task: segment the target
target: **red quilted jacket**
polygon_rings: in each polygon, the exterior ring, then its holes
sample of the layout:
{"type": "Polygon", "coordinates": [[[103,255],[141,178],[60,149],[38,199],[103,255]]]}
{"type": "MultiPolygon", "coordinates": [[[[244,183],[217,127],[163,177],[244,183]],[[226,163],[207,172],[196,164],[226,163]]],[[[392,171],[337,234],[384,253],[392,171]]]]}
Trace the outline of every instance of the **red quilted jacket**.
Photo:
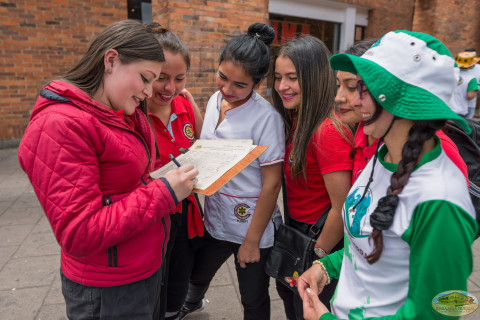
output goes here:
{"type": "Polygon", "coordinates": [[[87,94],[71,84],[55,80],[42,91],[33,110],[30,121],[19,147],[18,155],[21,166],[28,176],[39,200],[48,218],[61,249],[61,266],[65,276],[74,281],[88,286],[114,286],[134,282],[148,277],[160,267],[165,250],[170,224],[169,215],[178,203],[172,189],[165,179],[152,181],[147,184],[149,171],[153,169],[155,158],[153,133],[144,114],[138,109],[130,118],[135,125],[135,132],[121,118],[92,100],[87,94]]]}

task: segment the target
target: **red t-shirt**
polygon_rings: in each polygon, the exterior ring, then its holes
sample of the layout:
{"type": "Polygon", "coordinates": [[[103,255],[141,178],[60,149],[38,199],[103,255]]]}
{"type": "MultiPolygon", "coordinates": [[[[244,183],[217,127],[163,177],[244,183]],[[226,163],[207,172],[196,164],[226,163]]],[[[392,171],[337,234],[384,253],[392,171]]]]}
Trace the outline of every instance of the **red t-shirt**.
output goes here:
{"type": "MultiPolygon", "coordinates": [[[[291,155],[292,141],[288,142],[286,149],[284,162],[287,194],[288,200],[289,215],[294,219],[305,223],[314,224],[321,215],[330,204],[330,201],[323,178],[323,174],[339,171],[347,170],[351,171],[353,167],[353,159],[351,158],[352,146],[337,130],[331,120],[327,118],[319,127],[314,134],[307,148],[306,159],[306,182],[301,174],[298,178],[291,177],[291,160],[294,155],[291,155]]],[[[350,131],[346,129],[343,131],[348,139],[352,139],[350,131]]]]}
{"type": "MultiPolygon", "coordinates": [[[[183,149],[187,149],[194,143],[196,130],[195,123],[195,117],[193,108],[189,101],[182,96],[179,95],[172,100],[172,108],[170,117],[169,126],[165,126],[159,118],[149,112],[153,125],[156,139],[160,155],[156,160],[155,165],[156,169],[170,162],[169,153],[176,157],[181,153],[183,149]]],[[[187,197],[191,204],[188,209],[188,237],[191,238],[198,235],[203,237],[204,231],[203,217],[201,215],[198,204],[193,194],[187,197]]],[[[182,212],[182,203],[181,201],[174,212],[182,212]]]]}
{"type": "MultiPolygon", "coordinates": [[[[356,180],[367,163],[374,155],[378,143],[378,139],[373,142],[371,146],[367,146],[367,137],[363,131],[363,125],[361,122],[355,135],[354,160],[352,179],[352,183],[356,180]]],[[[440,139],[443,150],[449,158],[462,172],[468,183],[468,173],[466,164],[461,157],[455,144],[441,129],[435,133],[440,139]]]]}
{"type": "Polygon", "coordinates": [[[171,161],[168,154],[171,154],[176,157],[181,153],[182,148],[185,149],[189,148],[193,143],[195,139],[195,118],[193,108],[187,99],[179,95],[172,100],[172,107],[170,119],[170,124],[171,134],[168,127],[164,125],[162,121],[156,116],[149,112],[149,115],[152,120],[156,139],[160,153],[160,157],[156,159],[155,168],[157,169],[171,161]]]}

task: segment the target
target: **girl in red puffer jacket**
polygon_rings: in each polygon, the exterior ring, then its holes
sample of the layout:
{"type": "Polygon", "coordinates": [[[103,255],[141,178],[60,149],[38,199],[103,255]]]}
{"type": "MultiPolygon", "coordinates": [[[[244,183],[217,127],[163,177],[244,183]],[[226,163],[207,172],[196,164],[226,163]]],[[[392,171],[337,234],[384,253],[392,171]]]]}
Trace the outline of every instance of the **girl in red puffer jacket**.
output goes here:
{"type": "Polygon", "coordinates": [[[30,121],[18,151],[20,163],[28,176],[48,218],[61,249],[61,268],[62,288],[69,318],[80,319],[107,317],[111,319],[153,319],[158,311],[158,295],[163,273],[161,267],[170,225],[169,215],[179,202],[191,193],[197,171],[190,165],[186,165],[157,180],[149,181],[148,176],[155,162],[155,150],[153,134],[145,113],[145,99],[151,96],[153,83],[159,77],[164,57],[159,43],[139,21],[125,20],[110,25],[96,38],[80,61],[59,80],[53,81],[42,90],[33,110],[30,121]]]}

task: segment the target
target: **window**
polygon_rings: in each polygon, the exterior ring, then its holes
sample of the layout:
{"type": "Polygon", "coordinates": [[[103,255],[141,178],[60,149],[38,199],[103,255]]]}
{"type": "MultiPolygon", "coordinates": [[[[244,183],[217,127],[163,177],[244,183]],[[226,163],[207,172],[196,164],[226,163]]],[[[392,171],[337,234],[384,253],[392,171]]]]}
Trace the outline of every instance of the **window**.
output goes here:
{"type": "Polygon", "coordinates": [[[365,27],[363,26],[356,26],[355,29],[355,42],[364,40],[365,38],[365,27]]]}
{"type": "Polygon", "coordinates": [[[128,19],[134,19],[142,21],[145,24],[152,22],[152,7],[151,0],[127,0],[128,19]]]}

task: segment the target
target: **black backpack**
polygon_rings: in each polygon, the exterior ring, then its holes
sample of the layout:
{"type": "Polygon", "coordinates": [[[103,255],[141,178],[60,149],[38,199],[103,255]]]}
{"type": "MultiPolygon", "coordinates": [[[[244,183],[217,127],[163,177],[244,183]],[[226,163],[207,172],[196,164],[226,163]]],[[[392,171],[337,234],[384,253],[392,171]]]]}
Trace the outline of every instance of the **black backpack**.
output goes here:
{"type": "MultiPolygon", "coordinates": [[[[470,185],[469,190],[476,213],[476,220],[480,227],[480,122],[472,119],[465,119],[468,123],[472,131],[470,135],[466,134],[455,122],[448,120],[443,130],[443,131],[456,145],[461,156],[467,165],[469,184],[470,185]]],[[[477,239],[480,235],[480,230],[476,237],[477,239]]]]}

